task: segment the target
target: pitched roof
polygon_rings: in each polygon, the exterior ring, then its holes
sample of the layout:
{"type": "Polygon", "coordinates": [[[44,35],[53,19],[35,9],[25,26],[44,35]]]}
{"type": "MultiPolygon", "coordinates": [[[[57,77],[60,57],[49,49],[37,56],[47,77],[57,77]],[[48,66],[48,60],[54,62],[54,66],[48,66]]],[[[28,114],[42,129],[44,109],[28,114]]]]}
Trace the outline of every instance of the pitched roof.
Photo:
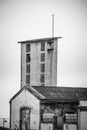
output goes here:
{"type": "Polygon", "coordinates": [[[63,37],[48,37],[50,38],[46,38],[34,39],[30,40],[20,41],[17,43],[31,43],[44,41],[46,41],[58,39],[63,37]]]}
{"type": "Polygon", "coordinates": [[[60,101],[65,102],[69,102],[67,101],[72,102],[78,102],[80,100],[87,100],[87,88],[83,88],[69,87],[59,87],[45,86],[41,87],[43,86],[33,86],[31,87],[25,86],[17,92],[10,100],[10,102],[15,98],[24,90],[29,90],[27,91],[31,93],[40,100],[44,100],[42,101],[47,100],[52,101],[56,100],[58,102],[62,102],[60,101]]]}
{"type": "Polygon", "coordinates": [[[46,98],[37,91],[31,87],[27,86],[25,86],[19,90],[10,100],[9,103],[11,103],[11,101],[17,97],[22,91],[26,90],[31,93],[36,97],[39,99],[43,99],[46,98]]]}
{"type": "Polygon", "coordinates": [[[32,87],[47,99],[49,100],[52,99],[52,100],[55,99],[59,101],[73,101],[86,100],[87,98],[87,88],[83,88],[69,87],[53,87],[47,86],[43,87],[39,86],[32,86],[32,87]]]}

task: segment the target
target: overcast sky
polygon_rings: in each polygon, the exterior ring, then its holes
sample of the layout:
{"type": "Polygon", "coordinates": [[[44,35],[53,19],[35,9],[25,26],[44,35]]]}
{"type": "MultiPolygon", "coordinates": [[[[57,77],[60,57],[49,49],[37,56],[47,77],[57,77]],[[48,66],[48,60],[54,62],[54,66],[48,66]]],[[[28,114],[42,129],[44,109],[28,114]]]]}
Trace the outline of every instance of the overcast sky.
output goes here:
{"type": "Polygon", "coordinates": [[[77,87],[87,87],[87,0],[0,0],[0,105],[0,118],[3,117],[9,117],[9,101],[12,96],[20,89],[20,44],[17,44],[18,41],[25,40],[35,39],[38,38],[51,37],[52,14],[54,14],[55,23],[54,36],[62,36],[63,38],[59,40],[58,49],[58,85],[60,86],[77,87]]]}

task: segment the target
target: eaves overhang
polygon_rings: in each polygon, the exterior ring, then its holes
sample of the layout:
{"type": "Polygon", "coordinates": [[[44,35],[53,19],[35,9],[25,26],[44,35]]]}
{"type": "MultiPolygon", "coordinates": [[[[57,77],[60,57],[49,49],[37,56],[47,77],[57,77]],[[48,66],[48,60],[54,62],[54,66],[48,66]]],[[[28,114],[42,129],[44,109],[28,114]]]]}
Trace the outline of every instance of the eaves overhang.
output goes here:
{"type": "Polygon", "coordinates": [[[17,43],[33,43],[37,42],[46,41],[58,39],[63,38],[61,37],[48,37],[50,38],[46,38],[34,39],[28,40],[20,41],[17,43]]]}

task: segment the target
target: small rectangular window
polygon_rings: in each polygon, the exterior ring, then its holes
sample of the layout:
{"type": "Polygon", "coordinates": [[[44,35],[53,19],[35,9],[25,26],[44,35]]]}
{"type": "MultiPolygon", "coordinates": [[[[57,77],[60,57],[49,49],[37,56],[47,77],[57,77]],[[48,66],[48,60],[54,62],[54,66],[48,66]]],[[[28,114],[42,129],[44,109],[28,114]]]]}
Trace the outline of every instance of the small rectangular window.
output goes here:
{"type": "Polygon", "coordinates": [[[41,53],[41,61],[45,61],[45,53],[41,53]]]}
{"type": "Polygon", "coordinates": [[[43,83],[45,82],[45,78],[44,74],[41,74],[40,77],[40,82],[43,83]]]}
{"type": "Polygon", "coordinates": [[[30,44],[27,44],[26,47],[26,52],[30,52],[30,44]]]}
{"type": "Polygon", "coordinates": [[[26,75],[26,84],[30,84],[30,75],[26,75]]]}
{"type": "Polygon", "coordinates": [[[30,64],[27,64],[26,67],[26,73],[30,73],[30,64]]]}
{"type": "Polygon", "coordinates": [[[26,54],[26,63],[29,63],[31,59],[30,56],[30,54],[26,54]]]}
{"type": "Polygon", "coordinates": [[[45,64],[41,64],[41,72],[45,72],[45,64]]]}
{"type": "Polygon", "coordinates": [[[45,42],[41,42],[41,51],[45,51],[45,42]]]}

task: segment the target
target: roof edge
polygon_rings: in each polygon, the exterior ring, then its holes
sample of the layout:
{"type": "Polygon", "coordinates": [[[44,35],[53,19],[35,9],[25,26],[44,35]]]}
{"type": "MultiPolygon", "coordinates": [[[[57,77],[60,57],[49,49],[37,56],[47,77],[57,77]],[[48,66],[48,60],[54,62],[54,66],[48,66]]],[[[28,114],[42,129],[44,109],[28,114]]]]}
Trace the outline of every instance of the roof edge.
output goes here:
{"type": "Polygon", "coordinates": [[[19,90],[15,95],[14,93],[14,97],[13,95],[9,102],[10,104],[12,100],[23,91],[26,87],[25,85],[23,88],[19,90]]]}
{"type": "Polygon", "coordinates": [[[10,100],[9,102],[10,104],[12,100],[16,98],[14,97],[17,97],[24,89],[30,92],[36,97],[40,99],[45,99],[45,97],[36,90],[33,88],[31,87],[33,86],[27,87],[29,86],[25,86],[17,92],[10,100]]]}
{"type": "Polygon", "coordinates": [[[30,43],[36,42],[47,41],[57,39],[63,38],[61,37],[49,37],[47,38],[34,39],[21,41],[17,42],[19,43],[29,43],[32,42],[30,43]]]}

